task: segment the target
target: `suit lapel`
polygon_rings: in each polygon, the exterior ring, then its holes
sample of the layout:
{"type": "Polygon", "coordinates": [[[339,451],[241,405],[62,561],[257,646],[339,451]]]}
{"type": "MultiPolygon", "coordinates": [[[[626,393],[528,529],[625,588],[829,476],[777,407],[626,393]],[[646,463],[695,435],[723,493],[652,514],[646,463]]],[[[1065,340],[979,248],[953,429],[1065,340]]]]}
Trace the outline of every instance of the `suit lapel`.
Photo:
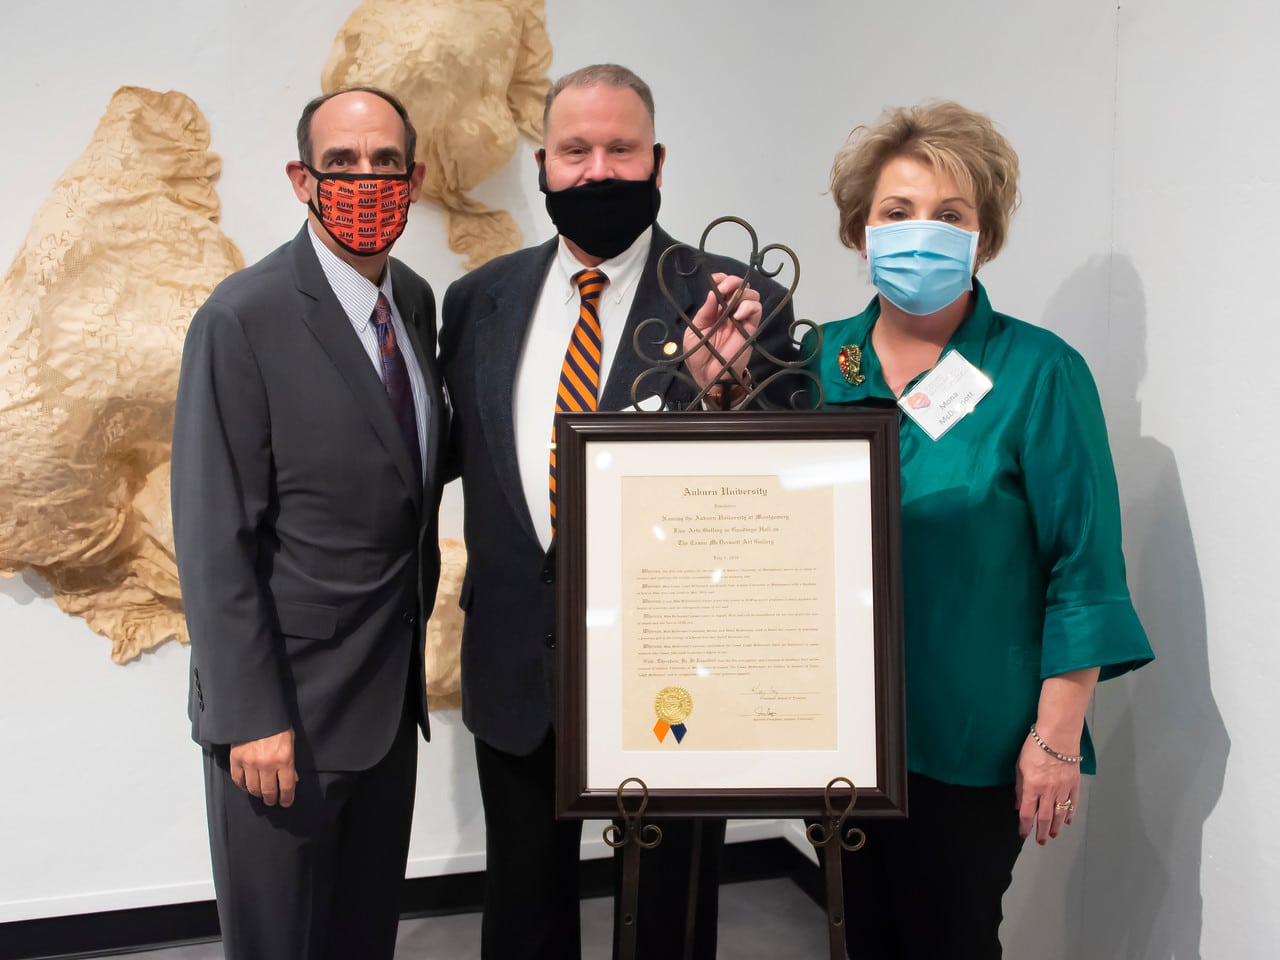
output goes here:
{"type": "MultiPolygon", "coordinates": [[[[620,410],[632,407],[632,386],[637,377],[655,364],[636,353],[633,337],[640,324],[651,318],[661,318],[667,325],[666,334],[672,338],[682,333],[676,319],[676,310],[662,293],[657,280],[657,263],[662,253],[676,241],[655,224],[648,256],[638,283],[635,296],[599,402],[600,410],[620,410]]],[[[641,401],[654,394],[663,395],[670,380],[670,375],[647,377],[641,384],[637,399],[641,401]]],[[[672,271],[667,270],[673,295],[680,297],[686,294],[683,285],[671,279],[672,271]]]]}
{"type": "Polygon", "coordinates": [[[434,350],[427,352],[421,332],[423,323],[435,324],[435,318],[422,313],[414,303],[403,298],[410,281],[402,278],[406,269],[392,259],[393,281],[396,303],[405,327],[415,359],[423,378],[428,407],[425,427],[423,487],[435,490],[439,484],[439,454],[443,449],[442,427],[445,421],[444,396],[435,359],[434,350]]]}
{"type": "Polygon", "coordinates": [[[531,518],[520,471],[514,431],[514,386],[520,358],[549,264],[555,253],[557,240],[532,248],[523,259],[522,268],[504,272],[487,291],[492,307],[491,312],[476,317],[476,376],[474,391],[481,426],[502,488],[508,497],[514,515],[520,518],[526,534],[536,542],[538,538],[531,518]]]}
{"type": "MultiPolygon", "coordinates": [[[[438,458],[432,454],[442,449],[441,426],[443,412],[440,408],[443,399],[434,362],[428,362],[417,326],[426,319],[415,310],[401,308],[401,314],[419,368],[422,374],[427,402],[427,413],[425,425],[423,486],[427,489],[434,489],[438,484],[438,458]]],[[[396,304],[399,308],[399,297],[396,304]]]]}
{"type": "Polygon", "coordinates": [[[421,505],[422,487],[394,417],[382,383],[352,326],[326,279],[312,248],[305,225],[291,247],[296,286],[310,301],[304,308],[302,320],[319,343],[354,395],[357,406],[367,417],[374,433],[387,451],[410,492],[417,507],[421,505]]]}

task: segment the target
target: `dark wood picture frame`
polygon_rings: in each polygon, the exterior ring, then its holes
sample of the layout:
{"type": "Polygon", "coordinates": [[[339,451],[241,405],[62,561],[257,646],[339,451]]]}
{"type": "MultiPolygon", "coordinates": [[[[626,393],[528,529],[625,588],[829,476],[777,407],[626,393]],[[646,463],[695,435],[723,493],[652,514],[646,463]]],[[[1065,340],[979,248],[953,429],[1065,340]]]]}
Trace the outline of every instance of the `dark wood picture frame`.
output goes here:
{"type": "MultiPolygon", "coordinates": [[[[588,465],[595,445],[668,443],[711,444],[726,442],[759,448],[760,473],[770,473],[778,462],[785,462],[786,444],[798,441],[844,441],[865,447],[870,468],[870,535],[872,572],[874,705],[877,783],[857,783],[857,816],[894,817],[906,814],[906,776],[900,544],[900,495],[897,409],[846,408],[832,411],[786,412],[583,413],[557,415],[557,516],[556,555],[559,676],[557,711],[556,807],[560,818],[610,817],[618,813],[620,796],[635,798],[643,791],[637,784],[592,787],[586,737],[593,719],[588,714],[588,578],[603,565],[588,554],[588,465]]],[[[823,812],[825,782],[802,788],[764,782],[747,786],[665,787],[657,782],[646,784],[647,817],[776,817],[816,816],[823,812]]],[[[830,530],[825,535],[838,538],[842,531],[830,530]]]]}

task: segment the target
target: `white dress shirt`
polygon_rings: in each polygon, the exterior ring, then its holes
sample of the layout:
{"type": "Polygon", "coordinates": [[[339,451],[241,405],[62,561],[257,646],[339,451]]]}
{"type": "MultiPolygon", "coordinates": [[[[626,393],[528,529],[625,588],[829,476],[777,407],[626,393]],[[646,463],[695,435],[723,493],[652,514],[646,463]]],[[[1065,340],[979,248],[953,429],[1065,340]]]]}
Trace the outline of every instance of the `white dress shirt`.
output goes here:
{"type": "Polygon", "coordinates": [[[392,326],[409,376],[415,409],[420,455],[420,471],[425,477],[426,457],[426,426],[430,400],[427,394],[424,378],[394,299],[389,261],[381,285],[375,285],[326,247],[308,222],[308,233],[325,277],[353,327],[380,380],[382,375],[381,355],[372,316],[380,291],[390,304],[392,326]]]}
{"type": "Polygon", "coordinates": [[[519,469],[533,524],[544,549],[549,548],[552,540],[549,499],[549,446],[553,429],[557,392],[565,353],[579,315],[580,295],[572,277],[585,269],[601,270],[608,278],[598,306],[602,335],[602,353],[599,387],[602,394],[634,300],[637,287],[650,251],[653,227],[646,229],[627,250],[593,268],[583,266],[561,238],[537,300],[517,371],[513,396],[513,417],[519,469]]]}

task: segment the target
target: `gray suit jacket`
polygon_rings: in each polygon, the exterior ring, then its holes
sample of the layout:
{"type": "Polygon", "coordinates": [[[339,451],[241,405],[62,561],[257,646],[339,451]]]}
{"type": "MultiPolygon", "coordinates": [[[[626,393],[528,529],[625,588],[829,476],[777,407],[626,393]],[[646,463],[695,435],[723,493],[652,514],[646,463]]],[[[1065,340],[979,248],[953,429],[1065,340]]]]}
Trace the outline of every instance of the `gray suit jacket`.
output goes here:
{"type": "MultiPolygon", "coordinates": [[[[478,738],[505,752],[524,756],[537,748],[552,725],[555,699],[555,623],[554,550],[544,551],[535,532],[520,477],[513,421],[513,392],[518,363],[538,296],[557,244],[557,239],[496,259],[451,284],[442,304],[441,367],[455,408],[450,468],[463,479],[468,567],[459,601],[465,612],[462,658],[463,721],[478,738]]],[[[617,410],[630,405],[631,382],[648,366],[631,348],[633,331],[648,317],[674,320],[674,310],[658,288],[656,266],[661,253],[675,241],[655,225],[649,258],[640,280],[621,343],[600,396],[600,410],[617,410]]],[[[705,281],[678,277],[671,291],[690,315],[708,293],[705,281]]],[[[783,294],[774,283],[763,289],[766,314],[783,294]]],[[[773,326],[784,339],[793,316],[788,305],[773,326]]],[[[742,273],[742,265],[726,258],[713,258],[712,268],[742,273]]],[[[649,380],[658,391],[665,385],[649,380]]]]}
{"type": "Polygon", "coordinates": [[[378,375],[320,268],[305,227],[292,241],[221,283],[192,319],[184,350],[173,435],[172,498],[177,559],[191,643],[190,712],[194,740],[209,746],[258,739],[294,726],[297,765],[322,770],[364,770],[383,756],[394,738],[406,692],[425,736],[428,732],[422,658],[425,615],[431,611],[439,570],[437,519],[447,427],[446,407],[435,359],[435,306],[429,285],[398,261],[391,260],[395,298],[430,397],[425,473],[420,483],[378,375]]]}

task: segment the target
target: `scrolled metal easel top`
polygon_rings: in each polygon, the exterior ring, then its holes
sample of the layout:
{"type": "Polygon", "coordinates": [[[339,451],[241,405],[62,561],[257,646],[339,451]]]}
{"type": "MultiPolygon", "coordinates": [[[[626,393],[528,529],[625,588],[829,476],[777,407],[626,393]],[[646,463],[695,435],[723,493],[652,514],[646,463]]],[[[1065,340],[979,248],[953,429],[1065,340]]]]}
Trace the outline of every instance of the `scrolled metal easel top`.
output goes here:
{"type": "Polygon", "coordinates": [[[822,390],[814,362],[821,348],[821,330],[813,321],[794,319],[781,330],[799,280],[800,263],[793,249],[779,242],[760,246],[758,235],[752,224],[737,216],[723,216],[712,221],[703,231],[697,247],[677,242],[662,252],[657,263],[659,289],[673,309],[674,319],[650,317],[637,325],[631,346],[646,367],[632,382],[631,401],[638,407],[650,379],[666,385],[675,380],[689,387],[688,409],[805,409],[822,403],[822,390]],[[726,298],[712,280],[707,243],[714,230],[725,225],[740,227],[750,240],[750,253],[740,261],[747,267],[740,277],[744,284],[726,298]],[[674,277],[702,279],[720,307],[717,319],[704,330],[697,327],[689,310],[697,311],[704,298],[691,305],[681,302],[671,290],[674,277]],[[760,291],[766,311],[754,329],[748,329],[734,316],[747,286],[760,291]],[[713,381],[700,385],[690,373],[686,362],[699,351],[708,350],[723,370],[713,381]],[[712,334],[731,323],[742,341],[726,355],[713,343],[712,334]],[[789,263],[792,269],[789,285],[781,288],[777,282],[789,263]],[[766,259],[777,254],[774,268],[766,267],[766,259]],[[771,287],[782,291],[774,300],[771,287]],[[804,342],[804,352],[794,344],[804,342]]]}

